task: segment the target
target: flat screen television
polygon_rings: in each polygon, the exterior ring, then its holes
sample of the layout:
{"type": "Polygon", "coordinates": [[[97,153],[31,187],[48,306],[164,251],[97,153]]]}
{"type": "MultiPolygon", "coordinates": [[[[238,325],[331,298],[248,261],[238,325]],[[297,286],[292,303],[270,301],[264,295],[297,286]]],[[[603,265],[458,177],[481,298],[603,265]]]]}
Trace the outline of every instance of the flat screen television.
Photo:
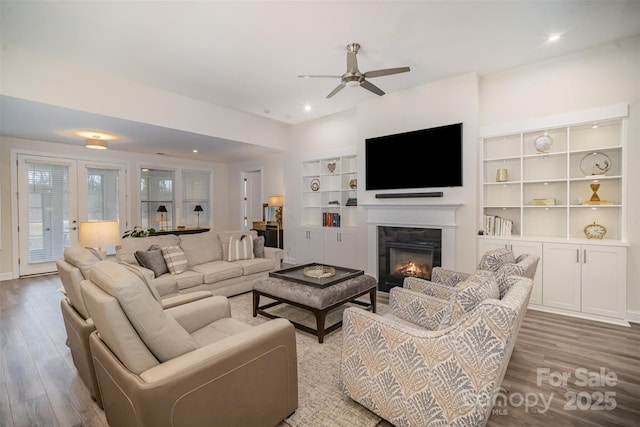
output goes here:
{"type": "Polygon", "coordinates": [[[365,139],[365,190],[393,190],[444,187],[459,187],[463,185],[463,161],[462,154],[463,142],[462,133],[463,123],[458,123],[437,127],[365,139]]]}

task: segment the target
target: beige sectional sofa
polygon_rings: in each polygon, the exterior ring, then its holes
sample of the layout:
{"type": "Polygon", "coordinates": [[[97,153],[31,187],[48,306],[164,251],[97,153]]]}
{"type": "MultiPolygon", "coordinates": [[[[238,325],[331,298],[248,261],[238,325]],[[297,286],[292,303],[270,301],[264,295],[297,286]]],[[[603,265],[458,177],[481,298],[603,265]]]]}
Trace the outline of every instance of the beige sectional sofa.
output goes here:
{"type": "MultiPolygon", "coordinates": [[[[141,266],[136,255],[136,251],[146,252],[151,248],[164,248],[177,245],[182,251],[187,261],[186,271],[175,274],[168,272],[156,276],[153,270],[145,269],[159,293],[161,297],[206,290],[216,295],[231,296],[251,291],[255,280],[268,276],[268,272],[280,269],[284,251],[278,248],[264,247],[264,256],[241,256],[239,260],[229,261],[229,245],[231,238],[238,240],[245,236],[250,235],[255,243],[258,237],[255,231],[229,231],[221,232],[210,231],[196,234],[172,235],[162,235],[139,238],[127,238],[122,240],[120,245],[116,247],[116,255],[118,262],[141,266]]],[[[162,268],[155,271],[162,272],[162,268]]]]}

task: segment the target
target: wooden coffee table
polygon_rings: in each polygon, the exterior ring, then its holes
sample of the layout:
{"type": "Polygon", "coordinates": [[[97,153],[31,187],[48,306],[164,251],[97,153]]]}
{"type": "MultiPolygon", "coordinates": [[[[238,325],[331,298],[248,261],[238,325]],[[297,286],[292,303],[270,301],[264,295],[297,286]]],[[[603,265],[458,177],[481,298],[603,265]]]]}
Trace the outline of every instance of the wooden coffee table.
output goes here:
{"type": "Polygon", "coordinates": [[[297,329],[316,335],[319,343],[323,343],[325,335],[341,327],[342,320],[326,328],[325,323],[326,317],[329,312],[347,303],[362,305],[372,312],[376,312],[376,302],[377,282],[374,277],[367,275],[361,270],[356,270],[332,265],[336,272],[335,276],[317,279],[305,277],[302,273],[304,268],[315,264],[307,264],[270,273],[269,277],[261,279],[255,283],[253,290],[253,318],[260,314],[270,318],[276,318],[280,317],[265,310],[284,303],[307,310],[313,313],[316,319],[316,329],[301,324],[290,320],[297,329]],[[260,306],[260,299],[261,295],[275,301],[260,306]],[[370,303],[363,302],[356,299],[369,293],[370,303]]]}

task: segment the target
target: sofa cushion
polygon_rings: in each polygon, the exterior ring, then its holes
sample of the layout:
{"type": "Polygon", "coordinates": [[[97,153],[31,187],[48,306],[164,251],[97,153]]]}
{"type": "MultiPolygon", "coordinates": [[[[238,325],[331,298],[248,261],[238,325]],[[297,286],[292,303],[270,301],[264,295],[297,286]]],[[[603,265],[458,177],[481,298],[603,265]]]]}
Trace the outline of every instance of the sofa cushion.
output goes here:
{"type": "Polygon", "coordinates": [[[168,273],[169,271],[160,246],[153,244],[145,251],[135,251],[134,255],[136,259],[141,266],[153,271],[155,277],[159,277],[163,274],[168,273]]]}
{"type": "Polygon", "coordinates": [[[253,249],[254,257],[259,258],[264,258],[265,256],[264,246],[265,241],[264,236],[259,236],[253,239],[253,249]]]}
{"type": "Polygon", "coordinates": [[[446,327],[455,323],[466,313],[471,311],[483,301],[487,299],[498,299],[500,294],[498,284],[494,276],[490,271],[482,270],[477,270],[465,280],[456,286],[456,294],[452,296],[451,309],[450,313],[446,314],[442,322],[442,327],[446,327]]]}
{"type": "Polygon", "coordinates": [[[243,275],[247,276],[253,274],[263,272],[268,272],[274,269],[274,260],[269,258],[252,258],[254,259],[240,260],[233,263],[242,266],[243,275]]]}
{"type": "Polygon", "coordinates": [[[135,264],[138,262],[135,258],[135,251],[140,250],[147,250],[150,246],[155,244],[161,247],[176,245],[179,245],[179,238],[175,235],[168,234],[166,235],[152,236],[140,238],[126,238],[121,240],[120,244],[116,246],[116,255],[118,262],[125,262],[131,264],[135,264]]]}
{"type": "Polygon", "coordinates": [[[107,261],[102,261],[92,267],[91,280],[100,288],[117,299],[124,312],[140,337],[157,359],[163,362],[199,348],[198,344],[177,321],[166,313],[140,278],[123,265],[107,261]]]}
{"type": "Polygon", "coordinates": [[[86,248],[77,246],[75,247],[69,247],[64,250],[64,259],[66,261],[79,269],[84,279],[90,279],[90,267],[105,258],[97,251],[89,248],[86,248]]]}
{"type": "Polygon", "coordinates": [[[162,253],[165,259],[168,269],[171,274],[176,274],[181,273],[187,270],[188,266],[188,262],[186,257],[182,249],[178,246],[168,246],[162,248],[162,253]]]}
{"type": "Polygon", "coordinates": [[[223,280],[243,276],[243,267],[237,262],[231,263],[224,261],[214,261],[212,262],[190,267],[193,271],[202,274],[204,283],[211,283],[218,282],[223,280]]]}
{"type": "Polygon", "coordinates": [[[229,259],[229,241],[232,236],[239,239],[244,235],[249,235],[256,239],[258,233],[254,230],[249,231],[229,231],[219,232],[218,234],[220,245],[222,249],[222,257],[221,259],[225,261],[229,259]]]}
{"type": "Polygon", "coordinates": [[[179,236],[180,240],[180,246],[183,250],[190,266],[201,264],[222,259],[222,253],[218,237],[218,233],[211,231],[206,232],[179,236]]]}
{"type": "Polygon", "coordinates": [[[229,241],[228,257],[227,261],[231,262],[239,260],[243,260],[250,259],[254,258],[253,249],[253,237],[249,235],[243,235],[240,239],[232,236],[229,241]]]}

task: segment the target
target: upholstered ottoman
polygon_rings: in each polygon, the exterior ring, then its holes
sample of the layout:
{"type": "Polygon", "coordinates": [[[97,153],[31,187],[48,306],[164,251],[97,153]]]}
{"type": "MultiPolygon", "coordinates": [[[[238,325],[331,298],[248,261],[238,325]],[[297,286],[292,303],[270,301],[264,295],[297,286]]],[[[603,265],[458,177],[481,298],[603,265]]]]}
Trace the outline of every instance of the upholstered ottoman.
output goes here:
{"type": "Polygon", "coordinates": [[[269,308],[285,303],[310,311],[316,316],[316,330],[293,321],[294,327],[317,336],[319,343],[322,343],[325,335],[341,327],[342,320],[325,329],[325,321],[327,313],[349,302],[367,307],[367,309],[376,312],[376,298],[377,282],[374,277],[365,274],[322,288],[272,277],[260,279],[254,284],[253,293],[253,316],[256,317],[258,313],[270,318],[280,317],[266,311],[269,308]],[[276,301],[262,306],[258,305],[262,295],[276,301]],[[370,296],[370,304],[355,300],[368,292],[370,296]]]}

